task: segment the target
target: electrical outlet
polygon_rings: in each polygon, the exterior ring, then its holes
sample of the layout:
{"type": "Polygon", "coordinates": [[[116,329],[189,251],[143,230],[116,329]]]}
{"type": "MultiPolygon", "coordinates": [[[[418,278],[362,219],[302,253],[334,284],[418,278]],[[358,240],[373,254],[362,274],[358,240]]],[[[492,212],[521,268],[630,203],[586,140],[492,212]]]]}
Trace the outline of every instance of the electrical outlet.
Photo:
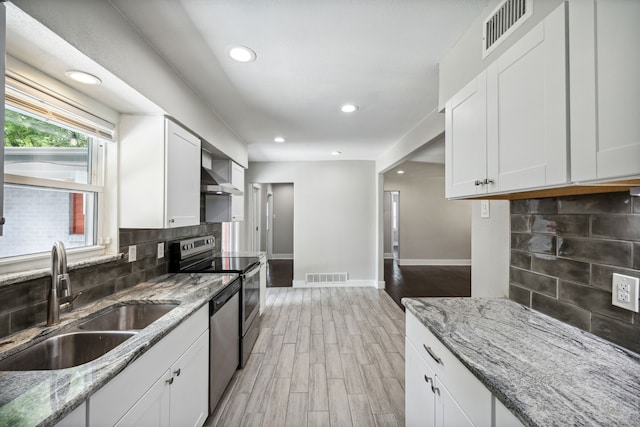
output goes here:
{"type": "Polygon", "coordinates": [[[619,307],[636,312],[639,312],[639,300],[640,294],[639,290],[640,286],[640,279],[635,277],[614,273],[612,279],[612,304],[619,307]]]}
{"type": "Polygon", "coordinates": [[[128,256],[128,260],[129,262],[133,262],[136,261],[136,247],[135,245],[131,245],[130,247],[129,245],[128,256]]]}
{"type": "Polygon", "coordinates": [[[157,244],[157,258],[160,259],[164,257],[164,242],[161,242],[157,244]]]}

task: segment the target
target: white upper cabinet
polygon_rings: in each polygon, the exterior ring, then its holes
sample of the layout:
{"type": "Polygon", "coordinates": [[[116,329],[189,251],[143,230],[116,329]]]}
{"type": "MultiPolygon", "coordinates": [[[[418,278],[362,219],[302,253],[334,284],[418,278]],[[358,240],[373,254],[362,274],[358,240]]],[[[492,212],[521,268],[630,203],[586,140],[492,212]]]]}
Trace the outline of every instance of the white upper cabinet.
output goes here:
{"type": "Polygon", "coordinates": [[[640,59],[640,2],[629,0],[592,0],[569,3],[569,29],[571,116],[571,179],[578,182],[636,177],[640,174],[640,59]]]}
{"type": "Polygon", "coordinates": [[[472,81],[446,103],[445,112],[446,117],[445,142],[446,170],[446,191],[447,197],[456,197],[480,194],[486,193],[490,183],[483,182],[487,176],[487,141],[486,137],[487,115],[486,72],[483,71],[477,78],[472,81]]]}
{"type": "Polygon", "coordinates": [[[495,190],[501,192],[563,184],[568,183],[567,83],[565,6],[563,4],[544,19],[487,68],[487,105],[488,179],[497,182],[495,190]]]}
{"type": "Polygon", "coordinates": [[[121,137],[119,142],[120,212],[120,228],[169,228],[200,224],[200,174],[201,144],[198,138],[174,122],[162,116],[136,116],[122,115],[119,130],[121,137]]]}
{"type": "Polygon", "coordinates": [[[447,197],[462,197],[522,190],[568,183],[567,77],[565,8],[563,4],[518,41],[470,83],[450,99],[445,108],[446,170],[447,197]]]}

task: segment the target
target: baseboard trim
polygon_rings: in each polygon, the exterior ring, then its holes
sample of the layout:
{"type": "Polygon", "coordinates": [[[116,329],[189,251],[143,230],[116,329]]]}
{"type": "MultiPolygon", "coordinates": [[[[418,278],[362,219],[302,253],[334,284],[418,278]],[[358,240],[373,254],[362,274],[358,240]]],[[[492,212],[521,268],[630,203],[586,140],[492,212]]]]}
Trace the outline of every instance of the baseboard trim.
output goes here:
{"type": "Polygon", "coordinates": [[[393,253],[384,253],[384,259],[393,259],[393,253]]]}
{"type": "Polygon", "coordinates": [[[342,287],[372,287],[380,289],[379,284],[380,283],[384,286],[384,282],[376,282],[378,281],[372,280],[349,280],[345,283],[307,283],[303,280],[293,280],[292,285],[293,288],[319,288],[342,287]]]}
{"type": "Polygon", "coordinates": [[[471,266],[471,259],[398,259],[398,265],[411,266],[471,266]]]}
{"type": "Polygon", "coordinates": [[[294,254],[272,254],[271,259],[280,260],[293,260],[294,258],[294,254]]]}

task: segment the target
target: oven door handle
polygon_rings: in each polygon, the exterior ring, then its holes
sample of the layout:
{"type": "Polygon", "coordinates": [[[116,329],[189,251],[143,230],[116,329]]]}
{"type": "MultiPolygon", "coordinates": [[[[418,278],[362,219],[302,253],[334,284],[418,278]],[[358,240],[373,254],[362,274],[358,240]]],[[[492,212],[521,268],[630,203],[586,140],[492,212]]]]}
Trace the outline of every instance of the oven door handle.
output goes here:
{"type": "Polygon", "coordinates": [[[258,264],[247,272],[243,274],[243,279],[248,279],[259,273],[260,269],[260,265],[258,262],[258,264]]]}

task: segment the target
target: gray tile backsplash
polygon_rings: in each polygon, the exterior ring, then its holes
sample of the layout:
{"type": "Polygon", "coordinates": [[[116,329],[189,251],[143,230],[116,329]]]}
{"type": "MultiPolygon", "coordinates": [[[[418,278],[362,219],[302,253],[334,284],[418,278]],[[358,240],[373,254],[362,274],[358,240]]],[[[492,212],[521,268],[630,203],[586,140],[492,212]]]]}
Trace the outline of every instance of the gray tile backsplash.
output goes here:
{"type": "MultiPolygon", "coordinates": [[[[153,229],[121,229],[119,234],[120,252],[125,254],[125,259],[84,268],[74,269],[69,272],[74,293],[82,292],[75,302],[75,307],[79,307],[168,272],[169,248],[172,242],[187,238],[213,234],[216,239],[216,248],[220,250],[221,232],[221,224],[206,223],[202,225],[163,230],[153,229]],[[127,258],[128,246],[136,244],[136,261],[130,263],[127,258]],[[164,258],[157,259],[157,244],[164,241],[164,258]]],[[[18,331],[46,321],[46,301],[51,280],[49,276],[10,285],[0,288],[0,338],[18,331]]]]}
{"type": "Polygon", "coordinates": [[[611,281],[613,272],[640,277],[640,198],[630,196],[628,192],[601,194],[511,201],[511,260],[509,297],[513,300],[609,340],[633,351],[640,352],[640,315],[611,305],[611,281]]]}

